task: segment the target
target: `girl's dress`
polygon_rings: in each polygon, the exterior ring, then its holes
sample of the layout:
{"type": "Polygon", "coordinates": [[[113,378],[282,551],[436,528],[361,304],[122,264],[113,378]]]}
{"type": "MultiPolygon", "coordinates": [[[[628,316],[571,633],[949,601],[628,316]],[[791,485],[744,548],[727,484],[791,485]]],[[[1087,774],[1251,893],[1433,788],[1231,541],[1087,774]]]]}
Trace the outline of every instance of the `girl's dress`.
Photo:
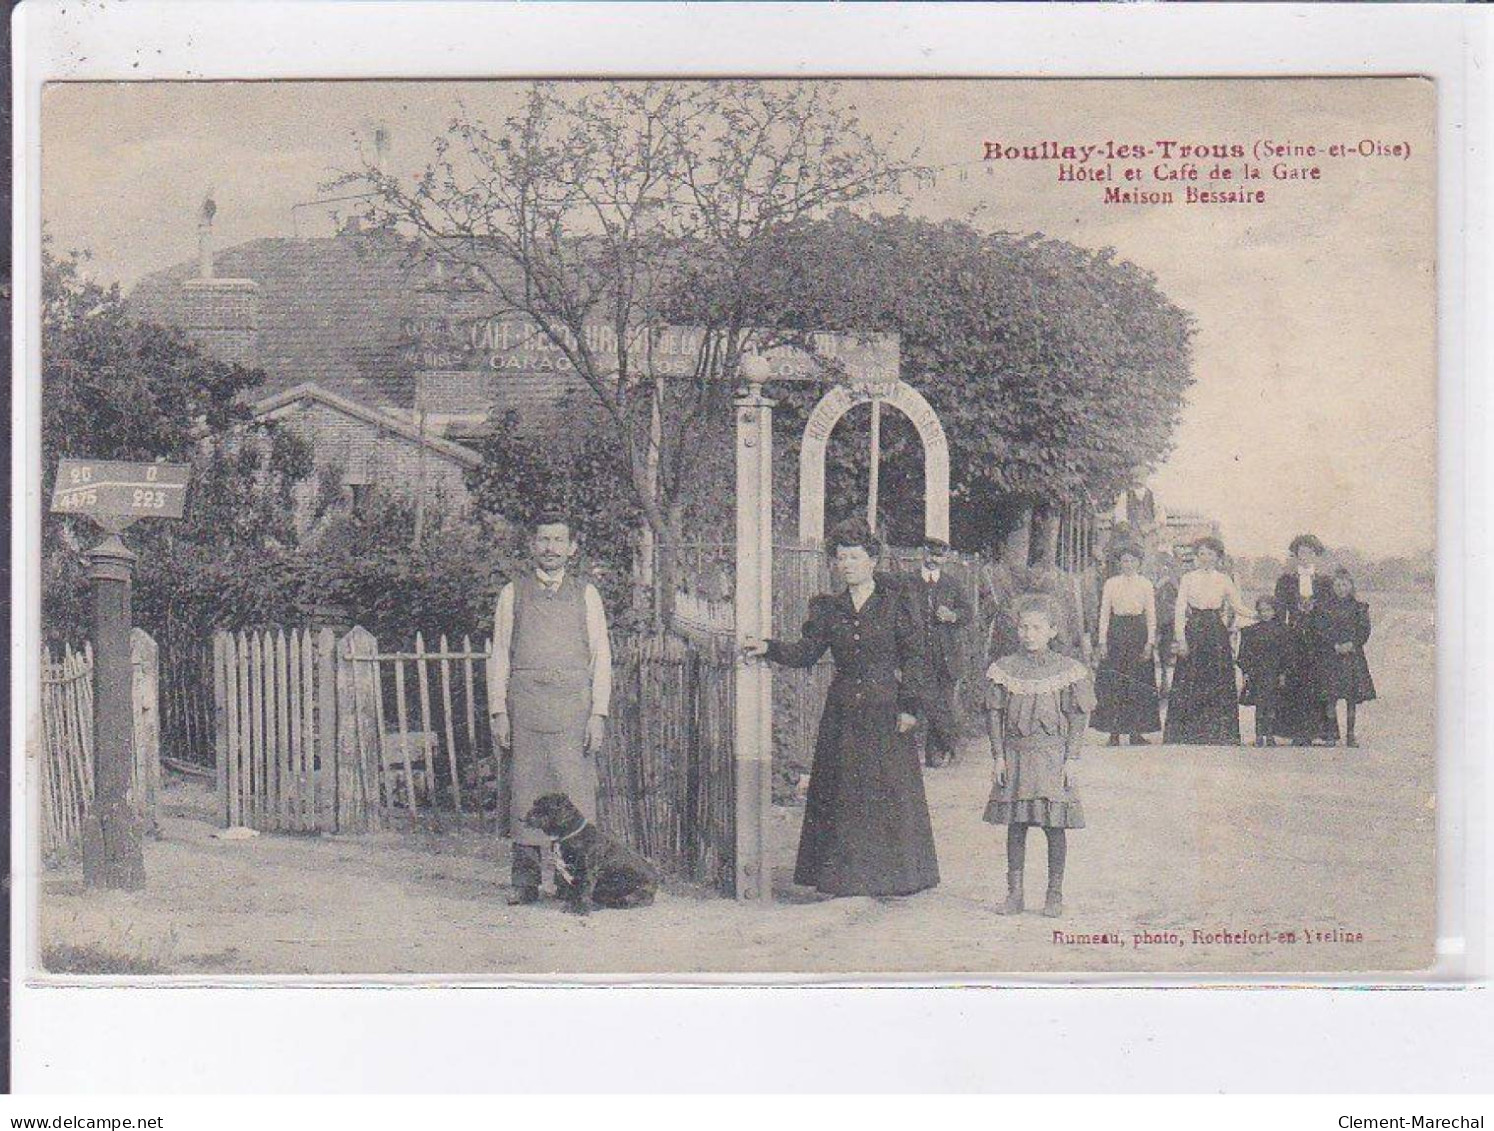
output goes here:
{"type": "Polygon", "coordinates": [[[896,580],[878,575],[874,591],[858,610],[848,592],[813,598],[799,642],[769,641],[768,659],[791,666],[810,668],[829,649],[834,659],[834,673],[820,723],[793,881],[833,895],[905,895],[935,886],[940,879],[917,746],[898,734],[898,712],[917,713],[924,687],[925,665],[916,605],[896,580]]]}
{"type": "Polygon", "coordinates": [[[1248,616],[1236,585],[1228,575],[1216,570],[1195,570],[1183,575],[1175,608],[1175,635],[1186,642],[1187,654],[1178,658],[1171,686],[1163,742],[1170,744],[1239,745],[1240,733],[1234,658],[1230,640],[1229,619],[1232,611],[1248,616]]]}
{"type": "Polygon", "coordinates": [[[1363,648],[1370,635],[1369,605],[1356,599],[1335,597],[1318,605],[1311,616],[1311,635],[1318,649],[1317,665],[1321,674],[1323,694],[1331,704],[1340,699],[1352,704],[1375,700],[1376,692],[1363,648]],[[1339,653],[1335,645],[1351,645],[1349,652],[1339,653]]]}
{"type": "Polygon", "coordinates": [[[988,709],[1001,712],[1007,771],[1005,783],[994,786],[984,814],[985,821],[995,824],[1027,824],[1060,828],[1084,828],[1083,809],[1076,790],[1064,786],[1063,768],[1066,752],[1081,741],[1088,713],[1095,708],[1095,695],[1087,669],[1076,660],[1050,651],[1034,654],[1023,651],[992,662],[988,670],[988,709]]]}
{"type": "Polygon", "coordinates": [[[1172,613],[1176,603],[1178,583],[1173,577],[1164,575],[1155,585],[1157,607],[1160,613],[1158,628],[1158,655],[1163,665],[1171,663],[1171,648],[1174,638],[1174,618],[1172,613]]]}
{"type": "Polygon", "coordinates": [[[1240,704],[1256,706],[1258,737],[1274,735],[1274,731],[1261,729],[1262,725],[1274,726],[1282,709],[1285,672],[1294,646],[1290,631],[1283,623],[1273,619],[1244,627],[1241,631],[1238,663],[1243,677],[1240,704]]]}
{"type": "Polygon", "coordinates": [[[1162,730],[1154,662],[1145,649],[1156,639],[1155,593],[1150,580],[1138,574],[1133,576],[1119,575],[1106,581],[1101,602],[1102,642],[1107,653],[1096,669],[1095,687],[1098,704],[1088,724],[1095,730],[1117,734],[1144,734],[1162,730]]]}

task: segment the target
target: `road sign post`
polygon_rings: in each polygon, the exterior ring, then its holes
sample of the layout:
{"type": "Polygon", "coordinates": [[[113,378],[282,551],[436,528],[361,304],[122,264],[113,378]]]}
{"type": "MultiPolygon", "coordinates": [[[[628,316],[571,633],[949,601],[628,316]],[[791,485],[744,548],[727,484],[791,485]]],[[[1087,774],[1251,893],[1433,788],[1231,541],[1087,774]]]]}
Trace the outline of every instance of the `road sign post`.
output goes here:
{"type": "Polygon", "coordinates": [[[91,550],[89,575],[94,585],[94,749],[95,787],[94,804],[83,826],[83,873],[85,886],[134,890],[144,887],[143,832],[132,798],[133,734],[131,699],[133,673],[130,650],[132,569],[136,558],[115,532],[91,550]]]}
{"type": "Polygon", "coordinates": [[[144,887],[143,832],[132,798],[133,743],[131,633],[132,629],[131,586],[136,555],[125,546],[119,533],[139,518],[180,518],[191,468],[187,465],[143,464],[70,459],[60,461],[51,506],[53,513],[84,515],[106,531],[105,539],[89,551],[89,576],[94,586],[94,643],[93,800],[83,828],[83,874],[85,886],[134,890],[144,887]]]}

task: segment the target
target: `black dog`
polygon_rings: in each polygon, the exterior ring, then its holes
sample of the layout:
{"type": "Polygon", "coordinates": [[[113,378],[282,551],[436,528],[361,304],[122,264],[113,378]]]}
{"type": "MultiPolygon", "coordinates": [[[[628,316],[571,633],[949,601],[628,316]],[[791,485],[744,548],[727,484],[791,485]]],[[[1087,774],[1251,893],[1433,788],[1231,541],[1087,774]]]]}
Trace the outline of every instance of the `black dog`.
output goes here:
{"type": "Polygon", "coordinates": [[[564,793],[551,793],[537,799],[524,819],[524,824],[538,830],[558,843],[564,868],[571,875],[557,878],[557,887],[567,900],[569,910],[585,916],[593,906],[618,909],[646,906],[653,902],[659,883],[659,873],[651,863],[629,848],[601,833],[585,818],[564,793]]]}

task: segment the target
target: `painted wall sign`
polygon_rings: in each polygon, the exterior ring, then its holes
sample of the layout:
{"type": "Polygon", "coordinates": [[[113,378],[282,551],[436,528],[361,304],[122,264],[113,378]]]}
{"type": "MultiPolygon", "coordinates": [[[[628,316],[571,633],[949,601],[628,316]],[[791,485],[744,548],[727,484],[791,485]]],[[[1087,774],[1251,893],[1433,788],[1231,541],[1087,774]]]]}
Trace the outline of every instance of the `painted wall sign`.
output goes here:
{"type": "MultiPolygon", "coordinates": [[[[565,350],[529,320],[513,317],[460,320],[441,317],[408,318],[402,325],[406,363],[423,372],[449,371],[523,374],[572,372],[565,350]]],[[[899,366],[899,338],[889,334],[816,333],[809,337],[809,348],[789,344],[747,353],[743,361],[743,375],[754,381],[896,380],[899,366]]],[[[665,326],[635,330],[628,344],[629,365],[642,375],[682,378],[693,376],[707,335],[701,327],[665,326]]],[[[583,336],[585,346],[603,366],[618,356],[617,331],[601,323],[587,326],[583,336]]],[[[573,334],[563,337],[568,346],[580,346],[573,334]]],[[[766,342],[766,333],[754,333],[766,342]]]]}

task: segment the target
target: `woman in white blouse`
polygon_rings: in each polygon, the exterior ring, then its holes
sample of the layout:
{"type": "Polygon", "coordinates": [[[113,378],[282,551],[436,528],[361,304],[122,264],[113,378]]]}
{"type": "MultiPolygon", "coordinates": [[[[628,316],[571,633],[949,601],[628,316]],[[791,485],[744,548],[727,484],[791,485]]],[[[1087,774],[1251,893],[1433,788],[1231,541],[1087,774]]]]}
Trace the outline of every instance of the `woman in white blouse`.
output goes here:
{"type": "Polygon", "coordinates": [[[1143,554],[1135,546],[1126,544],[1114,551],[1120,572],[1104,582],[1100,605],[1096,681],[1097,706],[1090,719],[1090,727],[1110,733],[1109,746],[1119,746],[1122,734],[1128,734],[1131,745],[1146,745],[1144,735],[1161,730],[1156,673],[1154,663],[1158,634],[1158,617],[1153,583],[1139,572],[1143,554]]]}
{"type": "Polygon", "coordinates": [[[1235,617],[1251,619],[1234,579],[1219,568],[1225,548],[1218,538],[1207,537],[1194,544],[1196,568],[1182,576],[1173,616],[1177,664],[1171,687],[1164,736],[1164,742],[1215,745],[1236,745],[1240,742],[1239,715],[1230,632],[1235,617]]]}

